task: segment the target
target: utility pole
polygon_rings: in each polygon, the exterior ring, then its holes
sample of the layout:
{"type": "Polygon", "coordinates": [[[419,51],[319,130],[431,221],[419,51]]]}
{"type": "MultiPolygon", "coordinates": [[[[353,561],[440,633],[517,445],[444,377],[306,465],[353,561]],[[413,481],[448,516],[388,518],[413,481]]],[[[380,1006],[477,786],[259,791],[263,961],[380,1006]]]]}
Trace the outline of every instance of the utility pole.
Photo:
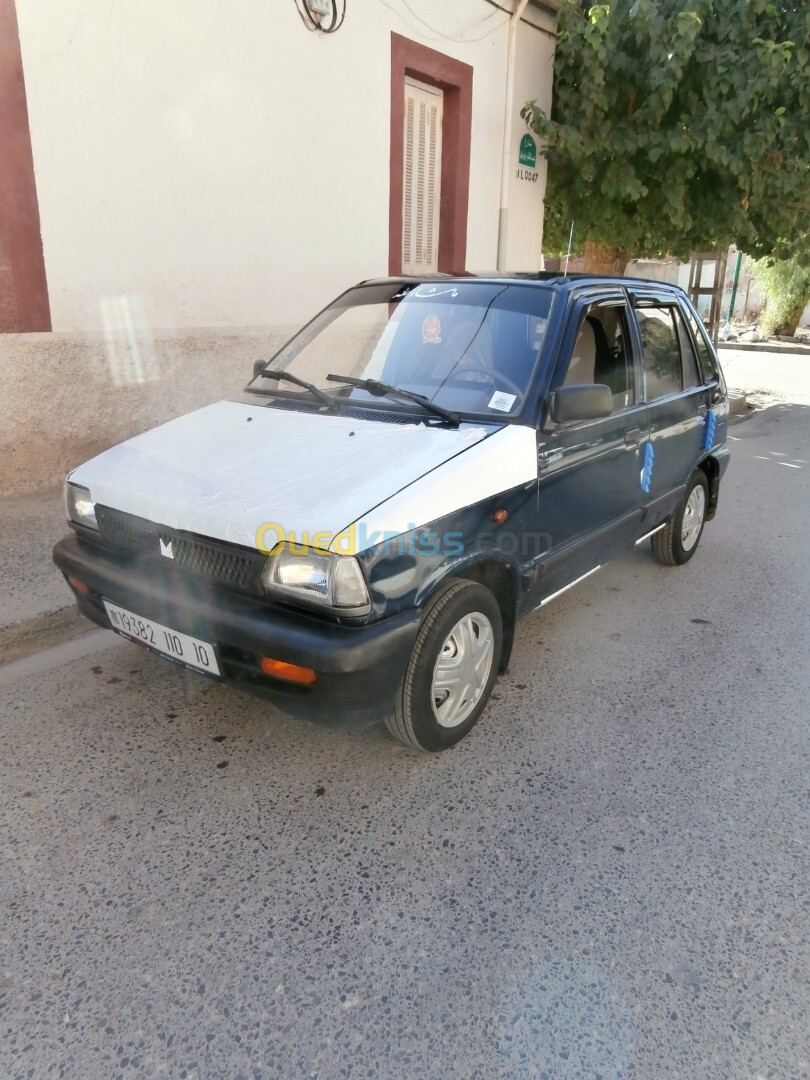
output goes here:
{"type": "Polygon", "coordinates": [[[727,323],[730,324],[733,317],[740,273],[743,252],[738,250],[732,288],[730,303],[727,319],[727,323]]]}

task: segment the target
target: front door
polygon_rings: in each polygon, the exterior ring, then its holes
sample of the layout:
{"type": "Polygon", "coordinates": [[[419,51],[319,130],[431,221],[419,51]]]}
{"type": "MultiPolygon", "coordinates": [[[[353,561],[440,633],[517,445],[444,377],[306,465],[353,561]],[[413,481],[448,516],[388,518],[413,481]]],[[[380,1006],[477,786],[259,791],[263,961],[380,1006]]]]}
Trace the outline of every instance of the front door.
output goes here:
{"type": "Polygon", "coordinates": [[[627,306],[624,294],[577,305],[568,333],[571,343],[568,360],[556,377],[556,386],[594,383],[608,386],[613,394],[613,412],[599,419],[558,424],[549,422],[539,437],[539,494],[537,524],[546,548],[538,563],[532,598],[535,605],[601,564],[625,547],[637,533],[646,498],[642,488],[642,449],[648,434],[647,409],[640,396],[637,366],[634,361],[627,306]]]}

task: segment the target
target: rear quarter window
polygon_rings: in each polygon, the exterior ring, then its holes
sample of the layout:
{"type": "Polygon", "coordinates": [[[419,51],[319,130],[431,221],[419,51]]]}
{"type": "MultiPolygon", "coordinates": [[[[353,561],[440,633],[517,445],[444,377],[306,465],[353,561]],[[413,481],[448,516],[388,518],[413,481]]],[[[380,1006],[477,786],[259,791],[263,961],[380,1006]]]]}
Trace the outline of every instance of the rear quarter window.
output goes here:
{"type": "Polygon", "coordinates": [[[710,348],[696,318],[691,310],[687,308],[686,315],[696,347],[698,359],[702,374],[703,381],[707,382],[715,378],[719,378],[719,368],[713,352],[710,348]]]}
{"type": "Polygon", "coordinates": [[[700,370],[691,334],[686,325],[683,314],[679,308],[672,308],[681,348],[683,373],[683,384],[685,389],[698,386],[705,381],[700,370]]]}

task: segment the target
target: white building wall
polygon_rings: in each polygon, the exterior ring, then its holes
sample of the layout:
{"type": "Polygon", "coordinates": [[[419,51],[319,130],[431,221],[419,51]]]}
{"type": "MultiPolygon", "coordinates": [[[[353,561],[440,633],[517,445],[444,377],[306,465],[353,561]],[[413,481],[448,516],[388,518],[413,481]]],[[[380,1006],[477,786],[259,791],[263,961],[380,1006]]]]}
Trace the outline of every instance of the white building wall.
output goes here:
{"type": "MultiPolygon", "coordinates": [[[[390,36],[392,30],[474,66],[468,267],[492,268],[496,257],[508,15],[481,0],[409,0],[412,13],[401,0],[349,0],[344,27],[329,37],[306,31],[291,0],[242,0],[235,6],[188,0],[121,2],[106,0],[18,0],[18,14],[47,274],[54,331],[98,330],[123,317],[154,327],[245,326],[295,322],[311,314],[349,282],[388,271],[390,36]]],[[[526,96],[549,95],[553,41],[523,24],[516,111],[526,96]]],[[[539,239],[539,211],[526,208],[524,195],[543,199],[540,186],[514,192],[514,235],[539,239]],[[525,229],[528,212],[537,228],[525,229]]],[[[538,265],[514,242],[521,264],[538,265]]]]}
{"type": "Polygon", "coordinates": [[[534,27],[521,25],[516,45],[515,88],[511,135],[509,142],[508,205],[506,252],[506,269],[516,271],[538,271],[541,264],[543,206],[546,184],[547,162],[541,155],[540,141],[532,135],[537,150],[536,168],[523,167],[519,161],[519,145],[528,128],[520,116],[520,110],[527,101],[535,100],[547,114],[551,109],[554,55],[556,39],[555,20],[551,17],[533,9],[530,14],[534,27]]]}

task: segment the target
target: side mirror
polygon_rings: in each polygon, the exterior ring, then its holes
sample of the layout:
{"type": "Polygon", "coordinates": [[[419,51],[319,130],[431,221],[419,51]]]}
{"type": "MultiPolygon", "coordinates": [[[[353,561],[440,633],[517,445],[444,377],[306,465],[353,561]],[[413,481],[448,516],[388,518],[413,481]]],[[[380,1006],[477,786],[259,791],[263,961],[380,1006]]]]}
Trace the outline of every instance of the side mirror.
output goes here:
{"type": "Polygon", "coordinates": [[[610,415],[613,411],[613,396],[609,386],[602,384],[579,384],[559,388],[552,396],[550,416],[557,423],[595,419],[610,415]]]}
{"type": "Polygon", "coordinates": [[[264,368],[268,362],[266,360],[258,359],[254,361],[253,370],[253,377],[256,378],[264,368]]]}

